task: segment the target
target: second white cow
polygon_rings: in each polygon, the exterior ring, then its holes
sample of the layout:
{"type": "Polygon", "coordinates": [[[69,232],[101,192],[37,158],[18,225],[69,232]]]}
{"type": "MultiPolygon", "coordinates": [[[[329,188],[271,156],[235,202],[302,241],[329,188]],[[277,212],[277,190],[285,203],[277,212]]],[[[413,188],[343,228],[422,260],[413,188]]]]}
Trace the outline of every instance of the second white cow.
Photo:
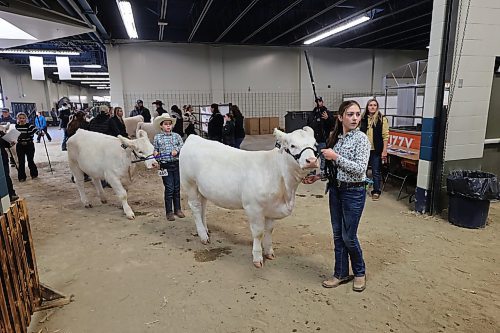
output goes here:
{"type": "Polygon", "coordinates": [[[138,116],[128,117],[124,117],[123,119],[126,129],[126,131],[130,138],[132,138],[136,137],[136,130],[139,122],[144,122],[144,120],[143,116],[139,115],[138,116]]]}
{"type": "MultiPolygon", "coordinates": [[[[154,147],[149,141],[144,131],[139,131],[137,139],[131,140],[121,136],[115,137],[82,129],[78,129],[76,133],[67,141],[69,166],[74,177],[82,202],[87,209],[93,206],[86,196],[84,189],[84,173],[90,176],[96,189],[102,203],[107,202],[101,182],[101,180],[105,180],[110,184],[114,191],[121,201],[124,212],[129,219],[134,219],[135,215],[127,201],[127,193],[121,182],[121,178],[129,176],[131,164],[134,159],[151,157],[153,153],[154,147]]],[[[156,163],[154,159],[147,159],[145,162],[147,168],[151,168],[156,163]]]]}
{"type": "Polygon", "coordinates": [[[180,171],[181,185],[188,197],[188,203],[193,213],[198,234],[203,244],[208,244],[209,238],[206,217],[207,199],[220,207],[228,209],[244,209],[248,217],[253,238],[253,263],[258,268],[263,267],[263,254],[268,259],[274,259],[274,251],[272,245],[272,234],[275,220],[290,216],[295,205],[295,194],[299,184],[312,168],[318,168],[318,161],[313,130],[308,126],[288,134],[275,129],[274,134],[281,147],[268,151],[245,151],[233,148],[214,141],[209,141],[194,135],[189,136],[182,149],[180,156],[180,171]]]}

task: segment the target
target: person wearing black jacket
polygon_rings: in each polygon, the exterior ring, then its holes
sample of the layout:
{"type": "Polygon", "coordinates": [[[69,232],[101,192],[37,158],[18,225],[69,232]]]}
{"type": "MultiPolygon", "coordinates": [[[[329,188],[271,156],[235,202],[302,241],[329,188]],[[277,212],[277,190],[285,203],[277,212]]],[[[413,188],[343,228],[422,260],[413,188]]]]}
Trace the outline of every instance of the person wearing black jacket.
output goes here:
{"type": "Polygon", "coordinates": [[[210,140],[222,142],[223,133],[224,119],[218,108],[218,104],[212,104],[211,106],[211,110],[212,114],[209,119],[208,126],[208,139],[210,140]]]}
{"type": "Polygon", "coordinates": [[[182,112],[177,105],[172,105],[171,110],[171,117],[176,119],[175,125],[174,126],[172,130],[172,132],[179,134],[182,138],[184,135],[183,121],[183,117],[182,112]]]}
{"type": "MultiPolygon", "coordinates": [[[[324,105],[322,97],[318,96],[315,101],[317,105],[310,114],[307,120],[307,125],[313,129],[318,151],[325,148],[328,137],[333,128],[334,122],[333,116],[324,105]]],[[[324,155],[320,155],[320,174],[323,180],[326,180],[325,173],[325,160],[323,156],[324,155]]]]}
{"type": "Polygon", "coordinates": [[[156,106],[156,110],[155,111],[157,112],[157,116],[161,116],[163,114],[167,114],[168,112],[163,108],[163,104],[162,101],[158,100],[154,101],[156,102],[151,103],[156,106]]]}
{"type": "Polygon", "coordinates": [[[240,146],[243,141],[245,137],[244,122],[244,117],[241,112],[237,105],[232,105],[231,107],[231,111],[234,117],[235,128],[235,132],[234,134],[235,138],[235,142],[234,147],[240,149],[240,146]]]}
{"type": "Polygon", "coordinates": [[[136,116],[139,115],[143,116],[144,122],[148,122],[147,123],[151,122],[151,114],[149,110],[150,109],[145,108],[142,100],[137,100],[136,104],[135,109],[130,112],[130,117],[136,116]]]}
{"type": "Polygon", "coordinates": [[[67,151],[67,147],[66,145],[68,137],[67,134],[67,127],[71,113],[70,108],[65,102],[59,110],[60,128],[63,129],[64,135],[61,148],[62,148],[62,151],[67,151]]]}
{"type": "Polygon", "coordinates": [[[120,135],[124,137],[128,137],[128,133],[126,132],[126,128],[123,119],[123,109],[120,107],[115,107],[114,110],[114,116],[109,119],[109,134],[116,137],[120,135]]]}
{"type": "Polygon", "coordinates": [[[36,164],[34,163],[35,147],[33,140],[33,137],[37,130],[35,126],[31,124],[27,123],[27,116],[23,111],[17,114],[17,122],[16,128],[20,133],[17,143],[16,147],[16,151],[18,158],[19,165],[18,170],[18,180],[23,183],[26,179],[25,164],[26,159],[27,161],[30,172],[30,176],[34,179],[38,177],[38,170],[36,164]]]}
{"type": "Polygon", "coordinates": [[[235,145],[235,125],[234,118],[233,114],[229,113],[224,116],[225,122],[223,129],[223,143],[232,147],[236,146],[235,145]]]}
{"type": "Polygon", "coordinates": [[[90,131],[98,132],[100,133],[109,135],[110,133],[109,118],[109,110],[108,106],[104,105],[100,105],[99,108],[100,113],[93,119],[90,121],[89,128],[90,131]]]}
{"type": "Polygon", "coordinates": [[[6,182],[7,184],[8,192],[10,199],[10,201],[14,201],[18,199],[19,198],[16,193],[13,187],[13,184],[10,175],[9,157],[7,151],[11,146],[11,143],[1,139],[5,134],[4,131],[0,130],[0,149],[3,167],[4,169],[6,182]]]}

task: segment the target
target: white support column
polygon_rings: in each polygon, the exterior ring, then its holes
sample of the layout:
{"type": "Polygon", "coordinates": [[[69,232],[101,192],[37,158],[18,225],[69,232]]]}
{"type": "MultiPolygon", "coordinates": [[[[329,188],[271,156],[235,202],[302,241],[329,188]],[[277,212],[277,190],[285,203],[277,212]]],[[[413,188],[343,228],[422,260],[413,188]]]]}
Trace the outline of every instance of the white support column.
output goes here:
{"type": "MultiPolygon", "coordinates": [[[[124,95],[122,70],[120,54],[120,46],[113,46],[107,45],[106,48],[108,68],[110,79],[110,89],[111,105],[115,106],[128,107],[124,103],[124,95]]],[[[124,112],[125,116],[127,116],[129,112],[124,112]]]]}
{"type": "Polygon", "coordinates": [[[210,89],[212,93],[213,103],[224,103],[224,75],[223,52],[223,48],[215,46],[209,46],[208,49],[210,72],[210,89]]]}

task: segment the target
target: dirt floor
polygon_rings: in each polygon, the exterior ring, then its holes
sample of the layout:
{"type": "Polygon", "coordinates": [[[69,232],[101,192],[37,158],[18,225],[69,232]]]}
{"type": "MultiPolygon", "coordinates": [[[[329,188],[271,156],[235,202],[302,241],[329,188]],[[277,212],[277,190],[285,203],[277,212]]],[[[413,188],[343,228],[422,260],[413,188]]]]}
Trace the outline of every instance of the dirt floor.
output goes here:
{"type": "MultiPolygon", "coordinates": [[[[19,195],[27,199],[41,281],[68,295],[74,295],[74,301],[64,307],[36,313],[29,332],[382,332],[500,332],[500,203],[492,203],[488,226],[482,230],[471,230],[455,227],[443,219],[417,215],[411,212],[407,200],[395,201],[396,192],[386,192],[379,202],[367,201],[359,231],[359,235],[367,266],[367,289],[362,293],[354,293],[350,284],[334,289],[322,289],[320,281],[331,274],[333,257],[331,229],[323,182],[299,187],[296,208],[291,216],[277,223],[274,235],[276,260],[266,262],[263,269],[255,269],[252,264],[250,232],[243,211],[229,211],[210,205],[208,215],[212,243],[206,247],[200,243],[190,211],[183,202],[187,218],[166,222],[163,204],[163,187],[155,172],[140,167],[129,190],[129,202],[136,215],[135,221],[127,220],[111,189],[107,189],[109,204],[100,204],[90,183],[86,185],[95,206],[85,210],[79,199],[75,185],[71,183],[65,154],[60,151],[60,131],[52,130],[57,139],[48,145],[54,174],[50,173],[42,144],[37,144],[40,178],[19,183],[13,170],[14,185],[19,195]]],[[[260,140],[261,145],[272,146],[272,138],[249,138],[247,143],[260,140]]]]}

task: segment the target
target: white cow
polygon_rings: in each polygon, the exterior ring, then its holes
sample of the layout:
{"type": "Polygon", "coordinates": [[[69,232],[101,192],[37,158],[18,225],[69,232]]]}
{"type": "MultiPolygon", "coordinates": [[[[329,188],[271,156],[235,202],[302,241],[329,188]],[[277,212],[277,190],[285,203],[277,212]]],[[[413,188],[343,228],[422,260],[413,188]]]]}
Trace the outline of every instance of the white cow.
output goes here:
{"type": "Polygon", "coordinates": [[[188,137],[180,154],[180,175],[182,188],[187,193],[189,205],[193,213],[198,234],[203,244],[207,244],[209,240],[207,224],[205,215],[207,200],[212,201],[215,205],[228,209],[244,209],[248,217],[253,238],[253,263],[259,269],[263,264],[262,248],[267,259],[274,259],[271,236],[275,219],[281,219],[291,214],[295,204],[295,195],[298,185],[311,169],[318,167],[318,160],[316,156],[314,132],[310,127],[305,127],[288,134],[275,129],[274,134],[281,146],[270,151],[245,151],[233,148],[214,141],[209,141],[194,135],[188,137]]]}
{"type": "Polygon", "coordinates": [[[127,134],[128,134],[130,138],[136,137],[136,132],[137,126],[139,122],[144,122],[144,120],[143,116],[139,115],[138,116],[128,117],[124,117],[123,119],[126,129],[127,134]]]}
{"type": "MultiPolygon", "coordinates": [[[[9,153],[9,160],[13,159],[16,166],[16,169],[19,164],[18,158],[17,154],[16,149],[17,142],[14,142],[10,148],[6,149],[9,153]]],[[[5,132],[3,133],[8,133],[10,130],[15,129],[15,125],[10,126],[12,125],[10,123],[6,123],[4,124],[0,124],[0,131],[5,132]]]]}
{"type": "MultiPolygon", "coordinates": [[[[94,132],[78,129],[76,133],[67,140],[69,166],[74,177],[82,202],[86,208],[92,207],[91,203],[86,196],[84,189],[84,173],[88,174],[92,180],[102,203],[107,202],[100,180],[106,180],[111,186],[122,203],[123,209],[126,215],[130,219],[134,219],[135,216],[127,201],[127,192],[123,187],[120,179],[129,175],[131,165],[133,160],[137,159],[136,155],[143,158],[152,156],[154,148],[149,141],[145,132],[139,130],[137,139],[131,140],[121,136],[115,137],[94,132]]],[[[145,160],[146,168],[152,168],[155,163],[154,159],[145,160]]]]}
{"type": "Polygon", "coordinates": [[[137,125],[137,131],[138,131],[142,130],[146,132],[150,142],[153,142],[154,138],[155,135],[161,132],[160,128],[154,126],[153,122],[153,118],[151,123],[139,122],[137,125]]]}

